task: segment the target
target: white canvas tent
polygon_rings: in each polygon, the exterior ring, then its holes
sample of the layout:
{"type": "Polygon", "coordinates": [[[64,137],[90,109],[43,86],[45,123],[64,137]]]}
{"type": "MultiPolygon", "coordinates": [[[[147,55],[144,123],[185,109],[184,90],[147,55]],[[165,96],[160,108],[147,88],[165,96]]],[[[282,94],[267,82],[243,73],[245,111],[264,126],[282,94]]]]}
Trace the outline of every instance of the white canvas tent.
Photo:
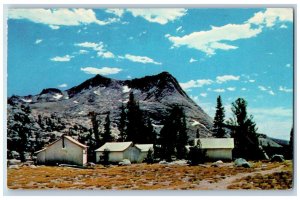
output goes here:
{"type": "Polygon", "coordinates": [[[96,150],[95,149],[96,155],[96,162],[99,162],[104,153],[104,152],[106,148],[109,152],[109,159],[107,159],[111,162],[119,162],[123,160],[123,159],[127,159],[134,163],[139,163],[143,161],[146,157],[149,149],[153,148],[153,144],[139,144],[133,145],[133,142],[107,142],[102,146],[96,150]]]}
{"type": "Polygon", "coordinates": [[[37,156],[37,164],[51,164],[49,165],[58,164],[71,164],[84,166],[87,162],[87,146],[81,143],[74,139],[70,136],[62,135],[61,138],[51,143],[44,148],[36,152],[35,152],[37,156]]]}
{"type": "Polygon", "coordinates": [[[196,138],[194,141],[194,145],[196,145],[200,142],[201,149],[205,149],[206,151],[206,156],[211,160],[232,160],[232,151],[234,147],[234,139],[232,138],[196,138]]]}

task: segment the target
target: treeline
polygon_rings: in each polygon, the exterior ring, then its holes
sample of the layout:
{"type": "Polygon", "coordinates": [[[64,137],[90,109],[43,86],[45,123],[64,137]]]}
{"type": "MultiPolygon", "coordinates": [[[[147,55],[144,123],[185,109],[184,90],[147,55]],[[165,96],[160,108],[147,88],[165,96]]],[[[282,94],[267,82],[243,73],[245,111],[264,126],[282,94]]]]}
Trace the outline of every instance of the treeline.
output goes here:
{"type": "MultiPolygon", "coordinates": [[[[242,98],[239,98],[231,104],[231,109],[233,117],[226,121],[225,120],[225,110],[222,104],[221,96],[218,96],[217,101],[216,109],[216,113],[214,118],[214,122],[213,131],[215,137],[221,138],[226,136],[226,130],[229,130],[227,136],[234,138],[234,142],[233,157],[242,157],[248,159],[265,159],[265,153],[269,149],[264,149],[259,143],[259,135],[257,131],[256,123],[254,121],[253,116],[248,114],[247,107],[248,105],[246,100],[242,98]]],[[[293,128],[290,133],[290,140],[288,149],[283,149],[282,152],[287,158],[292,159],[293,147],[293,128]]]]}
{"type": "MultiPolygon", "coordinates": [[[[117,125],[119,132],[118,137],[112,135],[111,126],[110,112],[102,114],[95,112],[89,112],[89,116],[92,126],[86,127],[76,124],[71,127],[63,118],[53,114],[50,117],[38,115],[37,120],[33,117],[30,107],[22,105],[20,106],[14,105],[8,119],[8,158],[14,157],[13,152],[18,152],[20,159],[25,162],[27,156],[32,156],[34,152],[43,148],[43,146],[54,141],[59,137],[53,132],[61,132],[72,136],[76,136],[80,142],[89,146],[88,151],[88,158],[91,162],[95,160],[95,150],[107,142],[118,142],[131,141],[136,144],[154,144],[154,151],[150,152],[147,158],[149,160],[163,160],[188,159],[195,163],[203,162],[206,153],[201,150],[201,144],[194,145],[193,141],[188,140],[186,118],[183,108],[177,105],[170,108],[162,123],[162,128],[158,134],[154,129],[148,112],[141,110],[139,103],[131,91],[127,104],[122,104],[120,108],[121,111],[117,125]],[[186,148],[189,142],[191,142],[191,148],[186,148]]],[[[247,102],[243,98],[239,98],[231,104],[231,110],[234,117],[225,122],[225,110],[220,96],[218,95],[212,131],[214,136],[218,138],[227,137],[234,137],[235,147],[233,151],[233,157],[242,157],[248,159],[260,159],[264,157],[258,138],[257,128],[252,115],[249,115],[247,111],[247,102]]],[[[290,144],[286,154],[288,158],[292,158],[293,146],[293,128],[290,134],[290,144]]],[[[195,134],[196,138],[200,138],[199,129],[195,134]]]]}
{"type": "Polygon", "coordinates": [[[154,149],[149,152],[147,158],[148,162],[153,162],[154,159],[162,160],[183,159],[187,158],[187,151],[186,146],[188,141],[186,121],[185,115],[182,108],[175,106],[169,110],[170,115],[166,117],[163,123],[164,125],[158,136],[156,132],[155,132],[150,118],[147,112],[141,110],[139,103],[135,98],[132,92],[129,95],[129,99],[126,105],[122,104],[120,113],[118,126],[119,132],[119,137],[115,138],[111,136],[109,112],[107,115],[104,126],[104,131],[100,132],[100,115],[94,112],[90,113],[90,117],[93,127],[91,130],[94,137],[94,140],[85,139],[88,146],[89,146],[88,153],[90,161],[95,159],[95,150],[107,142],[123,142],[130,141],[136,144],[153,144],[154,149]]]}

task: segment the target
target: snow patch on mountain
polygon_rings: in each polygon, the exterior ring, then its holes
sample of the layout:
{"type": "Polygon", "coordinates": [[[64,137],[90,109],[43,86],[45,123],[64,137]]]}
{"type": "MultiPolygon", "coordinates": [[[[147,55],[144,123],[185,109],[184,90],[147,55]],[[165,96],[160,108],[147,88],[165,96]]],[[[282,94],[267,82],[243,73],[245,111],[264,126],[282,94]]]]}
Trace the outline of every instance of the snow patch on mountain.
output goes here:
{"type": "Polygon", "coordinates": [[[22,101],[28,103],[32,102],[32,99],[21,99],[22,101]]]}
{"type": "Polygon", "coordinates": [[[193,126],[195,126],[200,124],[201,123],[195,120],[192,121],[194,122],[190,124],[193,126]]]}
{"type": "Polygon", "coordinates": [[[99,91],[93,91],[93,93],[99,96],[100,96],[100,95],[99,91]]]}
{"type": "Polygon", "coordinates": [[[62,98],[64,96],[62,94],[56,93],[57,94],[53,95],[53,98],[58,100],[62,98]]]}
{"type": "Polygon", "coordinates": [[[127,86],[123,86],[123,88],[122,92],[125,93],[129,92],[131,89],[132,88],[130,88],[126,85],[127,86]]]}

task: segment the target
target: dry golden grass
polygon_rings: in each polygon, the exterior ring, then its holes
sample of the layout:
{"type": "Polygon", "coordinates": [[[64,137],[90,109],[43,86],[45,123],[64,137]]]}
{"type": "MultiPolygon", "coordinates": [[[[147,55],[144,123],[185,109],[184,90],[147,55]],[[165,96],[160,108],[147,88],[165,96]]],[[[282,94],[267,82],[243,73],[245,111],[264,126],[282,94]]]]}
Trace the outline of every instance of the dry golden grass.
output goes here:
{"type": "Polygon", "coordinates": [[[247,176],[243,178],[235,180],[235,183],[232,184],[227,187],[227,189],[249,189],[276,190],[282,190],[291,189],[292,187],[293,176],[292,167],[292,162],[290,161],[286,161],[283,163],[269,163],[269,165],[267,165],[265,169],[273,169],[277,167],[281,167],[280,170],[282,171],[263,175],[260,173],[255,173],[255,174],[251,176],[247,176]]]}
{"type": "MultiPolygon", "coordinates": [[[[8,169],[7,186],[11,189],[100,189],[105,190],[109,189],[116,190],[152,190],[163,189],[181,190],[202,189],[201,184],[204,180],[209,184],[218,184],[219,181],[226,180],[226,178],[245,173],[254,173],[283,166],[283,169],[291,171],[291,162],[279,163],[258,162],[254,164],[254,168],[248,168],[236,167],[227,165],[218,167],[190,166],[166,165],[154,164],[150,165],[144,164],[134,164],[130,166],[117,166],[105,167],[98,165],[93,169],[82,169],[63,167],[41,166],[34,168],[24,166],[19,169],[8,169]],[[260,165],[266,165],[263,169],[260,165]]],[[[273,175],[273,179],[262,177],[269,185],[260,183],[260,185],[255,185],[255,189],[268,189],[270,184],[279,185],[271,180],[275,179],[279,184],[282,177],[285,180],[291,180],[291,173],[287,174],[277,174],[273,175]]],[[[289,186],[290,182],[284,182],[280,188],[284,189],[289,186]]],[[[261,177],[250,177],[249,180],[254,182],[261,177]]],[[[228,189],[235,189],[237,183],[233,183],[228,189]]],[[[241,187],[245,189],[251,186],[243,185],[241,187]]],[[[238,180],[242,182],[245,180],[238,180]]]]}

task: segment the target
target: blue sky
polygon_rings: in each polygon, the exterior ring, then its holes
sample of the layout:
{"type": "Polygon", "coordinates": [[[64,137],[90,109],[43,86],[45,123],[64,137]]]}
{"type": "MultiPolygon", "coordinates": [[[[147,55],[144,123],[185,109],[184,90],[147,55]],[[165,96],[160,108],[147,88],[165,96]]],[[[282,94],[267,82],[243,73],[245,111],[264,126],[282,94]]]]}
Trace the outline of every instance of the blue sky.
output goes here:
{"type": "Polygon", "coordinates": [[[164,71],[170,72],[180,83],[189,96],[212,117],[214,116],[217,95],[221,95],[226,112],[226,118],[233,117],[230,108],[232,102],[239,97],[245,98],[248,102],[249,113],[253,115],[259,131],[278,138],[289,139],[289,133],[292,126],[293,114],[293,10],[288,8],[222,9],[178,9],[9,9],[8,15],[8,96],[19,95],[38,94],[44,88],[55,87],[64,90],[74,86],[93,76],[98,73],[111,78],[123,80],[151,75],[164,71]]]}

